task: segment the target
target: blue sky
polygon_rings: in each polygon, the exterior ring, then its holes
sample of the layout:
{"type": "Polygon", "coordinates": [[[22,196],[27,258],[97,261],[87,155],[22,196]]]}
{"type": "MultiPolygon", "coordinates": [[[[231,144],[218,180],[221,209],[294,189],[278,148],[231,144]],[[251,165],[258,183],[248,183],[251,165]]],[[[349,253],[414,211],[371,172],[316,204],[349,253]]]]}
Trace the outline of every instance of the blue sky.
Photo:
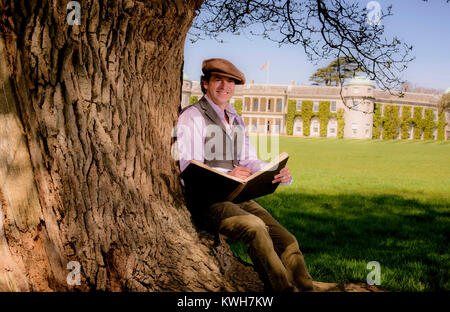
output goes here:
{"type": "MultiPolygon", "coordinates": [[[[383,9],[392,4],[392,16],[382,21],[388,38],[394,35],[414,46],[413,55],[417,58],[409,64],[407,70],[403,72],[403,78],[417,85],[430,88],[443,89],[450,87],[450,4],[443,0],[430,0],[426,2],[419,0],[396,0],[384,1],[378,1],[383,9]]],[[[258,69],[268,60],[270,63],[269,82],[273,84],[287,84],[293,80],[298,84],[310,85],[309,77],[317,68],[328,64],[330,60],[325,60],[317,65],[310,63],[305,55],[301,46],[291,46],[285,45],[280,47],[275,43],[261,38],[248,35],[235,36],[230,34],[224,34],[220,37],[225,43],[219,43],[213,39],[200,40],[193,44],[187,39],[185,45],[185,58],[184,71],[192,80],[198,80],[200,76],[202,60],[213,57],[222,57],[231,61],[246,75],[247,81],[252,79],[257,83],[267,83],[267,71],[258,69]]],[[[364,6],[370,1],[359,1],[364,6]]]]}

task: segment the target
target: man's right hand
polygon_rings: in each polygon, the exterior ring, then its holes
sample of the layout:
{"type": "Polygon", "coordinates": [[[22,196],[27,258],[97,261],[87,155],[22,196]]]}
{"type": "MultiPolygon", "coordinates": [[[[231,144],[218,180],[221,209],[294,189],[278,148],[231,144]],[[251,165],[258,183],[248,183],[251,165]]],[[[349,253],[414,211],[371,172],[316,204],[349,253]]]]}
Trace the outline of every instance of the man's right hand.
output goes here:
{"type": "Polygon", "coordinates": [[[239,166],[237,167],[236,167],[230,172],[227,173],[230,175],[244,180],[245,179],[249,177],[252,173],[252,171],[246,167],[239,166]]]}

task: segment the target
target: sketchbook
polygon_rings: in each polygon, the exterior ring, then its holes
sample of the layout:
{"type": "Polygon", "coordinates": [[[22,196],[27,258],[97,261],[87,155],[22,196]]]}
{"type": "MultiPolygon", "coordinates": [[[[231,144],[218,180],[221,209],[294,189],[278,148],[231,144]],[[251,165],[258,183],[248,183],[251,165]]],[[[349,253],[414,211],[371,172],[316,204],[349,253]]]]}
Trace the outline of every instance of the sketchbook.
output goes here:
{"type": "Polygon", "coordinates": [[[183,179],[186,192],[189,196],[203,201],[204,200],[210,202],[231,201],[237,203],[245,201],[273,193],[280,183],[272,183],[274,176],[279,173],[281,169],[285,167],[289,157],[288,153],[281,153],[278,157],[256,172],[244,180],[219,171],[192,159],[179,178],[183,179]]]}

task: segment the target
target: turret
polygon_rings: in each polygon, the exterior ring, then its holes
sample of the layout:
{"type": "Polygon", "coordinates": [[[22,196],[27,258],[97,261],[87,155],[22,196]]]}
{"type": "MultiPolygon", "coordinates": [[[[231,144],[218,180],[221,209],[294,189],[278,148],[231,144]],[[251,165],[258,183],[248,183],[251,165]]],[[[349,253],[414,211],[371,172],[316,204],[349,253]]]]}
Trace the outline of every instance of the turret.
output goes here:
{"type": "Polygon", "coordinates": [[[344,115],[345,121],[344,134],[344,138],[365,139],[371,139],[372,137],[373,114],[374,106],[374,91],[375,87],[373,81],[363,76],[355,76],[345,86],[343,94],[346,105],[344,115]]]}

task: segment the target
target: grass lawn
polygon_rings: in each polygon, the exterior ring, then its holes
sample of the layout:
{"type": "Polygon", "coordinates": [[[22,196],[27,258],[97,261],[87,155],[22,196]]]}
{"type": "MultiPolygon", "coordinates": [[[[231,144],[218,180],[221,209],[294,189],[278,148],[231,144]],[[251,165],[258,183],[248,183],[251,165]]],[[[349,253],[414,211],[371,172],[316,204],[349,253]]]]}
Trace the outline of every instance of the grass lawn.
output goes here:
{"type": "MultiPolygon", "coordinates": [[[[257,199],[260,204],[272,213],[275,218],[297,237],[313,280],[325,282],[365,282],[370,271],[366,265],[372,260],[380,263],[381,281],[380,288],[396,291],[450,291],[450,142],[424,141],[408,141],[350,140],[280,137],[280,152],[287,152],[290,156],[288,166],[294,179],[293,185],[279,187],[274,194],[257,199]]],[[[237,242],[231,242],[233,251],[246,261],[250,261],[243,245],[237,242]]]]}

